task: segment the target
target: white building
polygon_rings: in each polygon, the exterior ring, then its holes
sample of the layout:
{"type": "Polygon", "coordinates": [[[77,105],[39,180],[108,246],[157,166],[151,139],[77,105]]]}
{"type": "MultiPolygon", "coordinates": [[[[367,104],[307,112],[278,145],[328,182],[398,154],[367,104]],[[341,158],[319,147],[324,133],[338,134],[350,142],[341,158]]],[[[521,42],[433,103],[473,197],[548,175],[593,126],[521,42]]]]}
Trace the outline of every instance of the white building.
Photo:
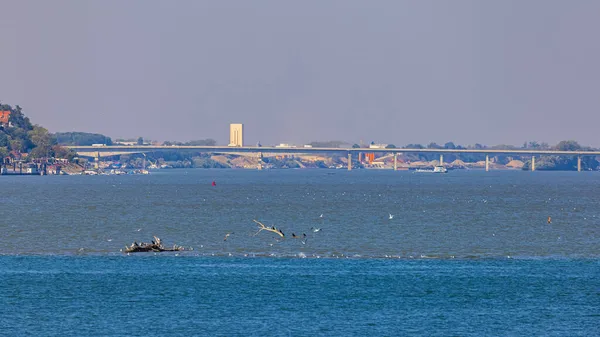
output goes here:
{"type": "Polygon", "coordinates": [[[243,124],[236,124],[232,123],[231,125],[230,123],[230,141],[228,145],[229,146],[242,147],[243,145],[243,124]]]}

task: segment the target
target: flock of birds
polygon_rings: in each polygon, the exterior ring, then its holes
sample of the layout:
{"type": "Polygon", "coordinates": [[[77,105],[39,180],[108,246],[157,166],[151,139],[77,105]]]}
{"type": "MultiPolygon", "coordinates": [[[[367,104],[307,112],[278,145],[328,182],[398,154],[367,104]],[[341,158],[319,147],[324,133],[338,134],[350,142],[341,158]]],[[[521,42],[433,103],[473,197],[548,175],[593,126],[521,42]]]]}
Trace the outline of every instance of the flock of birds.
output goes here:
{"type": "MultiPolygon", "coordinates": [[[[274,226],[267,226],[259,221],[257,220],[253,220],[258,226],[258,231],[251,236],[257,236],[260,232],[265,231],[271,232],[277,234],[280,238],[285,238],[285,233],[280,229],[274,226]]],[[[300,235],[296,235],[295,233],[292,233],[291,236],[294,239],[300,239],[303,244],[306,244],[307,236],[304,232],[300,235]]],[[[236,232],[227,232],[224,237],[222,241],[226,241],[232,235],[236,232]]],[[[316,227],[311,227],[310,230],[314,233],[320,232],[323,229],[316,227]]],[[[394,215],[390,213],[388,219],[391,220],[394,218],[394,215]]],[[[323,219],[324,215],[322,214],[320,214],[319,218],[323,219]]]]}
{"type": "MultiPolygon", "coordinates": [[[[284,232],[280,229],[274,226],[267,226],[259,221],[257,220],[253,220],[258,226],[258,231],[251,236],[257,236],[261,231],[266,231],[274,233],[282,238],[286,237],[284,232]]],[[[294,239],[299,239],[305,245],[307,240],[307,235],[303,232],[300,236],[292,232],[291,237],[294,239]]],[[[224,236],[223,241],[227,241],[231,236],[235,234],[235,232],[227,232],[224,236]]],[[[315,227],[311,227],[310,230],[314,233],[320,232],[323,228],[315,227]]],[[[394,217],[394,215],[390,213],[387,219],[392,220],[394,217]]],[[[319,218],[323,220],[324,214],[320,214],[319,218]]],[[[140,232],[143,228],[138,228],[135,232],[140,232]]],[[[108,239],[107,241],[112,241],[112,239],[108,239]]]]}
{"type": "MultiPolygon", "coordinates": [[[[284,232],[280,229],[274,226],[268,226],[257,220],[253,220],[258,226],[258,231],[251,236],[257,235],[263,231],[271,232],[283,239],[286,237],[284,232]]],[[[298,239],[301,240],[302,244],[306,244],[307,239],[307,235],[303,232],[302,235],[297,235],[293,232],[290,236],[294,239],[298,239]]],[[[224,237],[222,241],[227,241],[235,232],[227,232],[224,237]]],[[[323,229],[316,227],[311,227],[310,230],[314,233],[318,233],[323,229]]],[[[551,224],[553,219],[549,215],[547,219],[547,224],[551,224]]],[[[390,220],[394,219],[394,215],[389,212],[388,217],[389,221],[390,220]]],[[[143,228],[139,228],[135,231],[140,232],[143,228]]],[[[324,214],[320,214],[319,218],[323,218],[324,214]]],[[[108,239],[107,241],[112,241],[112,239],[108,239]]],[[[79,251],[83,251],[82,247],[79,251]]],[[[508,258],[512,258],[509,255],[508,258]]],[[[272,246],[274,244],[269,244],[272,246]]],[[[192,250],[194,248],[189,248],[192,250]]],[[[495,236],[495,234],[492,235],[495,236]]]]}

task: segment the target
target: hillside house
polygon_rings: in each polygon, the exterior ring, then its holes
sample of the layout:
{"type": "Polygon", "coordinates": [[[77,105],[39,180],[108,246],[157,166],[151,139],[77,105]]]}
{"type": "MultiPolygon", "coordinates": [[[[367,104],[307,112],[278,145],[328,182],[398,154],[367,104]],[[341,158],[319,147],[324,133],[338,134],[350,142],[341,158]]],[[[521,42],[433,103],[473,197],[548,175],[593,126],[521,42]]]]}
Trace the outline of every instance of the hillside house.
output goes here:
{"type": "Polygon", "coordinates": [[[11,126],[10,125],[10,123],[9,118],[11,114],[11,111],[0,111],[0,126],[5,127],[11,126]]]}

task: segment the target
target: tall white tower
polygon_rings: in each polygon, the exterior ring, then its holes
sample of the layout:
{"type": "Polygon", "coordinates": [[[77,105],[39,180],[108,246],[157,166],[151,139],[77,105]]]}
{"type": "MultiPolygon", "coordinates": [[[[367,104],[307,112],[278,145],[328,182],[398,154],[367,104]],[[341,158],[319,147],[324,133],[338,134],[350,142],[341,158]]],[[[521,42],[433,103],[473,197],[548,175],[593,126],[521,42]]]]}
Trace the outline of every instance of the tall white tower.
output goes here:
{"type": "Polygon", "coordinates": [[[243,124],[236,124],[232,123],[231,125],[230,123],[230,139],[229,146],[242,147],[243,145],[243,124]]]}

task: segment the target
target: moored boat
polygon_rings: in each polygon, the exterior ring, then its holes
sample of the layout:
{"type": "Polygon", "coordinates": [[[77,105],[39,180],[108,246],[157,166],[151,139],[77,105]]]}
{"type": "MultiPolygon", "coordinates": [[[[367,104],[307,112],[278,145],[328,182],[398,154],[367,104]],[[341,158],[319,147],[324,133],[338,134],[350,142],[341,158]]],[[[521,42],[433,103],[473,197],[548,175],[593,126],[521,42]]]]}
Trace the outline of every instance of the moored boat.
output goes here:
{"type": "Polygon", "coordinates": [[[447,169],[443,166],[439,165],[437,166],[435,166],[433,170],[427,169],[418,169],[413,172],[422,173],[447,173],[447,169]]]}

